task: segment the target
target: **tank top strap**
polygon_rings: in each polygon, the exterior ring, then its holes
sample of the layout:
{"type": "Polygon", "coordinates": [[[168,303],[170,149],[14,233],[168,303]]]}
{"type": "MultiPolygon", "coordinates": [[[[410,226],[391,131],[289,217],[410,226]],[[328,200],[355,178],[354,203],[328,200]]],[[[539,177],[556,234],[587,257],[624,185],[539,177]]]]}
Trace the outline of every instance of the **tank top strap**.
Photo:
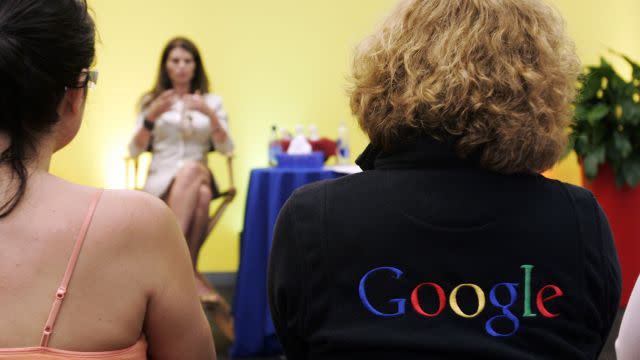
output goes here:
{"type": "Polygon", "coordinates": [[[40,346],[44,347],[48,347],[48,343],[53,332],[53,328],[69,285],[70,280],[74,271],[78,258],[94,213],[104,189],[98,189],[95,194],[91,202],[83,223],[77,236],[76,241],[67,265],[63,279],[57,291],[47,320],[44,328],[40,346]]]}

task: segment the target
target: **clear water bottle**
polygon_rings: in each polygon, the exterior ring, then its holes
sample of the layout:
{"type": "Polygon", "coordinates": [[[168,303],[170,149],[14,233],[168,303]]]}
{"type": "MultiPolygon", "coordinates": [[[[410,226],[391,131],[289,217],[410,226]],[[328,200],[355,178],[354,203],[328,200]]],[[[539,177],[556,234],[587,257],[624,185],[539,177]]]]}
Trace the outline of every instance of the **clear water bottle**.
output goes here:
{"type": "Polygon", "coordinates": [[[308,126],[309,134],[308,140],[311,141],[316,141],[320,140],[320,135],[319,137],[318,129],[317,125],[313,124],[312,124],[308,126]]]}
{"type": "Polygon", "coordinates": [[[338,136],[336,146],[336,151],[337,161],[338,165],[348,165],[350,162],[350,155],[348,133],[348,129],[343,121],[338,128],[338,136]]]}
{"type": "Polygon", "coordinates": [[[271,133],[270,135],[268,151],[269,165],[272,166],[277,166],[277,156],[282,153],[282,146],[280,141],[278,137],[277,130],[275,124],[271,129],[271,133]]]}

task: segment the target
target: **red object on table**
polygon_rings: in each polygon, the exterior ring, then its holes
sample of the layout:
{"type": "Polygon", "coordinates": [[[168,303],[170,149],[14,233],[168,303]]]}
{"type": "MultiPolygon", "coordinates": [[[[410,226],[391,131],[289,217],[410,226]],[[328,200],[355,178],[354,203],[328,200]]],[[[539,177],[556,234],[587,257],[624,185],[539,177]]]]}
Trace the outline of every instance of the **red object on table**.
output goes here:
{"type": "Polygon", "coordinates": [[[616,185],[615,176],[611,167],[607,164],[603,164],[599,168],[598,176],[592,180],[587,179],[582,169],[582,177],[583,185],[593,192],[608,218],[613,234],[621,266],[623,282],[622,289],[621,305],[626,306],[637,278],[640,271],[640,187],[631,188],[626,185],[619,189],[616,185]]]}
{"type": "MultiPolygon", "coordinates": [[[[336,151],[337,145],[336,141],[331,140],[327,138],[321,138],[318,140],[308,140],[312,147],[312,151],[319,151],[324,153],[324,159],[325,161],[330,157],[335,155],[336,151]]],[[[281,140],[280,142],[282,146],[283,151],[286,152],[290,144],[291,140],[281,140]]]]}

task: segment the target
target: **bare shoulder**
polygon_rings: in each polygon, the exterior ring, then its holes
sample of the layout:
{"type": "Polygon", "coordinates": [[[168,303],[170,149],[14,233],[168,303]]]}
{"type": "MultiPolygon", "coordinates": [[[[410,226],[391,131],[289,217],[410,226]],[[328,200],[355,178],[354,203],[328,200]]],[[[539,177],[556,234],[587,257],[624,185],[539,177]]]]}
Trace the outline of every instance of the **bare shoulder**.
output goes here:
{"type": "Polygon", "coordinates": [[[141,191],[129,190],[104,190],[100,203],[102,211],[110,212],[114,219],[131,220],[130,216],[135,215],[139,217],[137,221],[151,220],[165,213],[169,210],[165,203],[161,200],[154,196],[141,191]]]}
{"type": "Polygon", "coordinates": [[[120,273],[122,269],[129,269],[130,273],[125,276],[135,276],[145,289],[156,292],[162,287],[162,283],[166,277],[165,272],[175,268],[176,258],[187,257],[186,243],[173,212],[159,199],[151,195],[139,191],[119,190],[106,190],[96,210],[89,235],[92,241],[87,244],[87,254],[97,262],[110,261],[103,266],[111,268],[114,273],[120,273]],[[159,268],[157,264],[165,264],[159,268]]]}
{"type": "MultiPolygon", "coordinates": [[[[140,191],[126,190],[104,190],[96,209],[87,236],[88,241],[84,246],[88,250],[120,257],[129,257],[143,254],[151,260],[160,256],[165,256],[164,252],[174,250],[184,243],[182,232],[173,213],[163,201],[149,194],[140,191]]],[[[91,200],[98,189],[75,184],[53,177],[49,177],[47,186],[42,186],[40,199],[46,197],[48,202],[58,209],[64,209],[65,216],[71,218],[78,218],[85,214],[91,200]]]]}
{"type": "MultiPolygon", "coordinates": [[[[123,235],[123,232],[130,232],[134,235],[141,235],[148,231],[153,231],[159,227],[171,226],[174,219],[171,211],[164,202],[156,197],[141,191],[127,190],[104,190],[98,204],[91,225],[90,233],[94,235],[123,235]]],[[[38,191],[33,194],[43,203],[48,203],[57,209],[63,209],[65,214],[70,217],[79,216],[87,211],[89,203],[99,189],[92,187],[75,184],[53,176],[47,176],[40,184],[38,191]]]]}
{"type": "Polygon", "coordinates": [[[157,242],[171,235],[176,235],[178,225],[172,212],[163,201],[149,194],[140,191],[126,190],[105,190],[98,209],[100,216],[95,220],[105,227],[121,235],[123,239],[129,240],[134,239],[139,242],[153,241],[157,242]]]}

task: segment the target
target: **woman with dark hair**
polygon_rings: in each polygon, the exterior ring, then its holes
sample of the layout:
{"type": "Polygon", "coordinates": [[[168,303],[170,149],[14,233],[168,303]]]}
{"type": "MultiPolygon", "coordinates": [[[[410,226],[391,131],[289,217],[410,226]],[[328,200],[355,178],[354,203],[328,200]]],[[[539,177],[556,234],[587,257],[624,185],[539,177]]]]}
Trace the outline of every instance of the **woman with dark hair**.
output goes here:
{"type": "MultiPolygon", "coordinates": [[[[135,157],[145,150],[152,150],[152,158],[144,190],[166,202],[176,215],[189,248],[198,292],[202,302],[215,305],[224,301],[196,269],[198,255],[207,235],[210,201],[217,195],[218,190],[212,174],[207,165],[207,155],[212,149],[229,155],[235,148],[228,132],[227,116],[222,103],[222,98],[209,92],[209,82],[199,50],[192,41],[181,36],[169,41],[162,52],[156,83],[152,90],[142,97],[140,112],[129,148],[131,156],[135,157]]],[[[228,337],[232,338],[231,323],[225,329],[228,337]]],[[[221,310],[229,307],[225,303],[221,310]]]]}
{"type": "Polygon", "coordinates": [[[197,297],[188,254],[179,226],[170,210],[158,199],[142,193],[127,191],[104,191],[70,183],[49,174],[48,169],[52,154],[65,146],[76,136],[81,124],[88,89],[97,79],[97,72],[90,70],[95,54],[95,27],[84,0],[2,0],[0,6],[0,236],[0,359],[59,359],[80,358],[103,359],[161,359],[216,359],[210,329],[197,297]]]}
{"type": "Polygon", "coordinates": [[[289,359],[595,359],[601,351],[616,314],[620,293],[620,270],[607,219],[592,194],[584,189],[545,178],[538,174],[556,164],[565,149],[579,63],[561,16],[542,0],[404,0],[357,50],[352,70],[351,109],[372,142],[358,160],[362,173],[311,185],[296,192],[283,207],[275,231],[269,269],[269,297],[275,328],[289,359]]]}

